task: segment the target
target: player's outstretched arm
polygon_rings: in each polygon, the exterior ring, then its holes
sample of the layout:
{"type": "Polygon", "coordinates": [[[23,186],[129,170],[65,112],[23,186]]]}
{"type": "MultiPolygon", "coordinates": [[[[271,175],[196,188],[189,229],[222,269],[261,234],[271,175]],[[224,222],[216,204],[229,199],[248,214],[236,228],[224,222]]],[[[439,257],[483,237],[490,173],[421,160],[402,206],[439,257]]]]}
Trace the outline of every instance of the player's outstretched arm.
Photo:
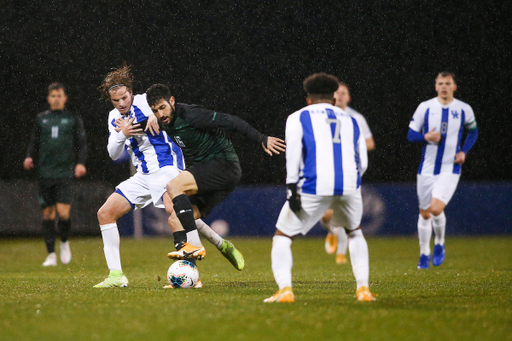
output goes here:
{"type": "Polygon", "coordinates": [[[270,137],[270,135],[267,139],[267,146],[263,143],[262,142],[262,146],[265,152],[271,156],[274,154],[280,154],[280,152],[285,152],[286,146],[285,141],[281,139],[274,137],[270,137]]]}

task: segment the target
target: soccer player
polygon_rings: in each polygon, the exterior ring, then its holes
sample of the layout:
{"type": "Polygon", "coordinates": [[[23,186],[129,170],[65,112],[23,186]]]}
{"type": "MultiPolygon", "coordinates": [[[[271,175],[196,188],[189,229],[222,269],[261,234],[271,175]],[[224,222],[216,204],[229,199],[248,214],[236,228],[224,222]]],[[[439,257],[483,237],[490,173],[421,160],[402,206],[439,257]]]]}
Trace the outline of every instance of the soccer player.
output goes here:
{"type": "Polygon", "coordinates": [[[303,80],[304,89],[307,93],[307,106],[289,116],[286,125],[286,141],[287,199],[280,213],[277,223],[271,251],[272,269],[279,290],[272,296],[263,302],[294,302],[294,295],[292,289],[292,266],[293,262],[291,247],[294,238],[299,234],[306,234],[330,207],[333,211],[333,223],[337,226],[343,226],[347,229],[351,262],[357,285],[356,296],[358,301],[373,301],[376,297],[369,291],[369,266],[368,247],[360,227],[362,214],[361,177],[367,166],[366,144],[355,119],[334,105],[333,93],[338,89],[338,78],[324,73],[316,73],[303,80]]]}
{"type": "MultiPolygon", "coordinates": [[[[343,264],[347,263],[346,253],[348,244],[347,234],[344,228],[331,225],[332,210],[327,210],[321,220],[321,224],[328,232],[325,243],[325,249],[328,254],[332,254],[336,251],[336,257],[335,259],[337,264],[343,264]]],[[[375,149],[375,144],[372,133],[364,116],[352,108],[348,106],[351,100],[349,89],[347,84],[340,82],[337,91],[334,93],[335,105],[343,110],[352,117],[356,119],[366,143],[367,151],[371,151],[375,149]]]]}
{"type": "Polygon", "coordinates": [[[226,131],[235,131],[260,144],[267,153],[271,156],[285,150],[284,140],[273,137],[269,137],[259,132],[242,119],[231,115],[209,110],[201,106],[177,103],[166,85],[156,84],[147,89],[148,103],[165,130],[173,141],[180,146],[187,162],[190,166],[183,172],[167,184],[167,192],[170,196],[174,205],[174,211],[183,226],[173,232],[176,250],[168,254],[169,258],[180,259],[192,256],[200,251],[188,243],[186,233],[195,230],[194,219],[208,216],[213,208],[231,193],[240,180],[241,172],[239,160],[231,141],[226,137],[226,131]]]}
{"type": "Polygon", "coordinates": [[[71,226],[70,213],[73,193],[70,179],[74,177],[80,178],[86,175],[85,163],[87,155],[87,144],[83,123],[80,117],[65,108],[67,98],[64,85],[60,83],[53,83],[49,86],[47,99],[50,109],[38,114],[34,125],[26,159],[24,161],[23,165],[26,170],[34,168],[34,158],[38,157],[39,189],[39,203],[42,209],[43,218],[42,225],[42,230],[48,254],[42,266],[57,266],[55,248],[56,230],[55,232],[56,219],[61,241],[60,246],[60,259],[63,264],[68,264],[72,256],[68,239],[71,226]]]}
{"type": "Polygon", "coordinates": [[[454,93],[457,88],[454,75],[449,72],[440,72],[435,81],[436,97],[421,103],[416,110],[409,125],[408,140],[424,145],[417,175],[417,192],[419,200],[418,234],[420,247],[420,256],[417,269],[428,269],[430,261],[430,242],[433,226],[435,237],[432,264],[437,267],[442,264],[445,258],[445,237],[446,219],[444,210],[454,193],[460,178],[462,164],[464,164],[467,154],[477,139],[478,131],[473,110],[468,104],[454,98],[454,93]],[[462,150],[460,144],[464,127],[468,132],[462,150]]]}
{"type": "MultiPolygon", "coordinates": [[[[166,133],[158,130],[158,123],[146,101],[146,95],[133,95],[132,91],[133,77],[129,66],[125,65],[112,71],[105,77],[99,89],[104,99],[112,103],[115,108],[110,112],[108,122],[109,136],[107,149],[111,158],[118,159],[126,148],[137,171],[135,175],[118,185],[115,191],[98,211],[98,219],[104,244],[104,252],[110,272],[108,277],[94,288],[124,287],[128,286],[128,280],[122,271],[119,246],[120,238],[116,222],[119,218],[133,209],[139,209],[148,205],[152,202],[156,207],[165,208],[169,214],[173,211],[172,202],[166,193],[165,186],[170,180],[178,176],[185,166],[181,149],[171,141],[166,133]]],[[[221,238],[202,221],[198,220],[193,224],[197,224],[199,231],[222,252],[225,257],[240,271],[244,266],[244,259],[240,252],[229,242],[221,238]]],[[[196,230],[187,236],[192,239],[195,245],[202,245],[196,230]]],[[[179,221],[171,216],[169,220],[169,225],[176,224],[180,225],[179,221]]]]}

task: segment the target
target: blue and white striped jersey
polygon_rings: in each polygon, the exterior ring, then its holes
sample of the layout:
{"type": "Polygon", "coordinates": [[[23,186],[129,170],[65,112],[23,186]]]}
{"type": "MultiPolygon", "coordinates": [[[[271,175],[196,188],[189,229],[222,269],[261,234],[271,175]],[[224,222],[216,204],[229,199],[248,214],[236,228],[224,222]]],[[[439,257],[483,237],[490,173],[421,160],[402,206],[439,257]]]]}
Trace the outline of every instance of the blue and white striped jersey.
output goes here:
{"type": "Polygon", "coordinates": [[[286,183],[297,183],[300,193],[312,194],[321,196],[348,195],[356,191],[361,182],[361,177],[367,167],[367,153],[365,139],[361,132],[356,120],[339,108],[327,103],[318,103],[306,107],[290,115],[287,120],[286,129],[286,160],[287,176],[286,183]]]}
{"type": "MultiPolygon", "coordinates": [[[[109,114],[108,124],[109,136],[107,149],[111,158],[115,160],[120,157],[126,148],[137,171],[144,174],[150,174],[165,166],[176,166],[179,170],[184,170],[184,158],[181,150],[177,145],[173,143],[165,132],[161,130],[158,135],[152,136],[149,132],[141,136],[136,136],[128,138],[121,132],[116,132],[115,120],[123,115],[115,108],[109,114]]],[[[146,120],[148,116],[152,114],[151,108],[149,106],[146,99],[146,94],[141,95],[135,95],[129,115],[124,116],[125,120],[135,117],[134,124],[146,120]]]]}
{"type": "Polygon", "coordinates": [[[454,164],[455,156],[461,149],[460,145],[464,126],[468,130],[472,130],[476,128],[476,123],[474,113],[471,107],[467,104],[459,100],[455,99],[448,105],[442,105],[436,97],[421,103],[414,114],[409,126],[412,130],[424,134],[435,128],[435,132],[440,132],[442,137],[441,141],[437,144],[429,143],[424,145],[418,172],[418,174],[427,175],[436,175],[442,173],[449,173],[460,174],[461,169],[461,165],[454,164]]]}

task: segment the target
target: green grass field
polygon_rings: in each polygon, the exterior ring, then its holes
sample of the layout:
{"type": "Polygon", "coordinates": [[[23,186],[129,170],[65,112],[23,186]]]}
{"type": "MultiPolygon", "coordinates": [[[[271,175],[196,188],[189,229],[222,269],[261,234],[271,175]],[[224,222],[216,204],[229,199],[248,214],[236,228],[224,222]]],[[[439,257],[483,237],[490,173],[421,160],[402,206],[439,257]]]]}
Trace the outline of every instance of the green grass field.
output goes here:
{"type": "Polygon", "coordinates": [[[270,267],[271,238],[237,238],[232,241],[246,256],[246,269],[238,273],[211,245],[207,245],[208,257],[198,264],[204,289],[164,290],[166,271],[171,263],[165,256],[171,249],[171,239],[122,239],[121,246],[123,269],[130,282],[129,288],[107,289],[92,289],[93,285],[101,281],[108,274],[100,238],[71,239],[73,259],[69,265],[60,265],[55,268],[44,268],[40,265],[46,256],[42,240],[26,239],[0,239],[0,340],[309,340],[512,340],[512,236],[447,239],[447,259],[441,267],[423,271],[415,270],[418,254],[417,238],[368,238],[370,254],[370,284],[372,291],[379,295],[376,302],[363,303],[355,300],[355,284],[350,265],[338,265],[323,251],[323,239],[301,238],[294,241],[294,290],[297,302],[290,304],[264,304],[261,300],[273,294],[276,289],[270,267]]]}

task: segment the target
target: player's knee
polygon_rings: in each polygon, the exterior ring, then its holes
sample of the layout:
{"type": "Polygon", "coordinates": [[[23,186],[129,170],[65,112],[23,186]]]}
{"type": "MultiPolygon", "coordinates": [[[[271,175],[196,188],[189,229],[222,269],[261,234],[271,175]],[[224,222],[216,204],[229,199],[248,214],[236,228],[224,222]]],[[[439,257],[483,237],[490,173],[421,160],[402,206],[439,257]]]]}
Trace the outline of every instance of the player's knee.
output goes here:
{"type": "Polygon", "coordinates": [[[100,225],[110,223],[112,222],[112,216],[108,210],[103,206],[97,211],[97,218],[100,225]]]}
{"type": "Polygon", "coordinates": [[[432,206],[430,210],[431,212],[434,216],[438,216],[443,213],[444,209],[443,207],[436,206],[432,206]]]}
{"type": "Polygon", "coordinates": [[[427,220],[431,218],[431,214],[430,211],[426,210],[420,210],[420,214],[423,219],[427,220]]]}

